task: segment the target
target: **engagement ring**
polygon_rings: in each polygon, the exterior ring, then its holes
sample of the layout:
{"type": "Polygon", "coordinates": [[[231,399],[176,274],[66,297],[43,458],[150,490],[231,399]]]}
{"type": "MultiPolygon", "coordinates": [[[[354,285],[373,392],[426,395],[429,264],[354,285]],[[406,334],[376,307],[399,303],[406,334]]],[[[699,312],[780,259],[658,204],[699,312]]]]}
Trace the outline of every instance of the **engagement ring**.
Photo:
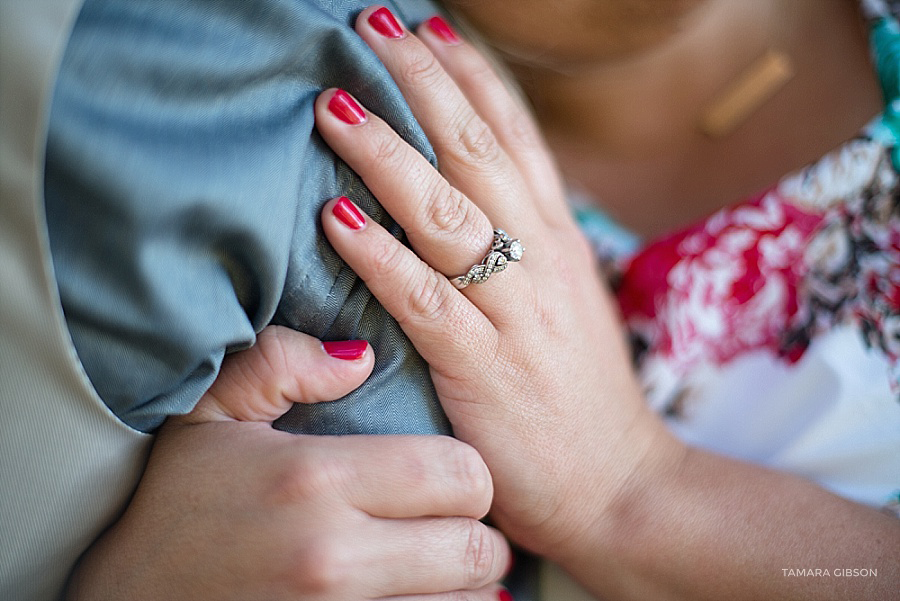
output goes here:
{"type": "Polygon", "coordinates": [[[496,229],[493,232],[493,240],[491,249],[481,262],[473,265],[465,275],[449,278],[456,288],[461,289],[473,283],[478,284],[486,282],[490,276],[504,270],[510,262],[519,262],[524,254],[525,249],[519,239],[513,239],[504,230],[496,229]]]}

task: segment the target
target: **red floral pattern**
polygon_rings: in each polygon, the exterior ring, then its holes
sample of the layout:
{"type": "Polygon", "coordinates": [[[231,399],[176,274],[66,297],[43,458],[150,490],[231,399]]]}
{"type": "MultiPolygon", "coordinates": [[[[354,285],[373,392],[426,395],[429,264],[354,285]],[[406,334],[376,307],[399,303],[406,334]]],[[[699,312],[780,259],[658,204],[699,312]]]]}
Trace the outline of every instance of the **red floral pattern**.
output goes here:
{"type": "Polygon", "coordinates": [[[789,364],[799,361],[815,336],[845,322],[857,323],[868,346],[882,351],[893,366],[890,376],[893,389],[900,390],[900,185],[883,144],[861,138],[749,201],[721,210],[701,223],[650,244],[626,262],[618,278],[617,293],[623,315],[635,341],[644,380],[656,405],[670,409],[684,391],[682,380],[704,366],[722,365],[749,351],[766,350],[789,364]]]}
{"type": "MultiPolygon", "coordinates": [[[[798,290],[807,271],[803,259],[807,243],[823,219],[784,202],[774,190],[747,203],[721,211],[699,225],[652,244],[635,257],[623,275],[618,291],[618,296],[624,316],[635,331],[651,342],[654,351],[670,357],[676,365],[676,373],[684,373],[699,362],[723,363],[748,350],[766,348],[780,354],[785,350],[783,337],[798,313],[798,290]]],[[[788,352],[789,359],[798,359],[797,351],[788,352]]]]}

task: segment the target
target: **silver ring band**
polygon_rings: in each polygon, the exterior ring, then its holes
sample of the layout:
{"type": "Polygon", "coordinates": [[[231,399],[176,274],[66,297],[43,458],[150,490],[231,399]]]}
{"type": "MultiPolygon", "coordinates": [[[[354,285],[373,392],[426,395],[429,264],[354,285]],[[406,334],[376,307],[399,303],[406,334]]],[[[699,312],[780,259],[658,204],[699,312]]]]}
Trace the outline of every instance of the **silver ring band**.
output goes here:
{"type": "Polygon", "coordinates": [[[519,239],[513,239],[504,231],[496,228],[493,232],[493,238],[491,249],[480,263],[473,265],[466,274],[449,279],[457,289],[466,288],[469,284],[480,284],[486,282],[493,274],[505,270],[509,263],[520,261],[524,253],[525,249],[519,239]]]}

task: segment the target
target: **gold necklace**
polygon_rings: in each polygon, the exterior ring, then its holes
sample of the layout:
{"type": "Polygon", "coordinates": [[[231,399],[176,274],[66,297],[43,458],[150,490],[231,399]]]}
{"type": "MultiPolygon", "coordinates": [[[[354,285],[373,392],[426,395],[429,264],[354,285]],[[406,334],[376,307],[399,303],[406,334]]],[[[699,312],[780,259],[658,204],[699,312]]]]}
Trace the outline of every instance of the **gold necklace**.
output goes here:
{"type": "Polygon", "coordinates": [[[699,129],[703,134],[716,139],[725,137],[750,118],[752,114],[769,100],[790,81],[794,74],[794,67],[789,55],[784,51],[774,47],[772,37],[772,29],[774,25],[774,4],[770,4],[767,17],[769,40],[762,54],[740,72],[729,82],[701,109],[697,123],[699,129]]]}

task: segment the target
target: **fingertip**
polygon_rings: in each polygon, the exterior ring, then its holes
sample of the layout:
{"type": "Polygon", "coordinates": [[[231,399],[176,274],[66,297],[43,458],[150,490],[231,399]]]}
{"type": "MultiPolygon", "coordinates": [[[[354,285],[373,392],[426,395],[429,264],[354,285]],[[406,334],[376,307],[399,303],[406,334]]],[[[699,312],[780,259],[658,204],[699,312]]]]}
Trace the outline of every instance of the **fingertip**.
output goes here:
{"type": "MultiPolygon", "coordinates": [[[[495,573],[498,580],[502,580],[508,577],[511,573],[514,562],[514,553],[508,540],[498,529],[492,529],[494,535],[497,539],[496,552],[495,558],[496,564],[494,569],[497,570],[495,573]]],[[[511,597],[502,597],[503,593],[507,592],[505,588],[501,588],[498,593],[500,599],[511,599],[511,597]]]]}
{"type": "Polygon", "coordinates": [[[375,12],[383,8],[383,5],[379,4],[373,4],[363,9],[357,16],[354,23],[354,29],[357,33],[361,33],[367,26],[369,17],[375,12]]]}
{"type": "Polygon", "coordinates": [[[315,104],[316,117],[320,120],[324,118],[335,119],[345,125],[357,126],[368,122],[368,114],[359,102],[348,92],[340,88],[328,88],[318,95],[315,104]]]}
{"type": "Polygon", "coordinates": [[[331,224],[337,225],[355,232],[362,230],[367,226],[368,220],[365,214],[358,206],[345,196],[340,196],[329,201],[324,205],[322,213],[322,220],[328,234],[331,230],[331,224]]]}
{"type": "Polygon", "coordinates": [[[293,403],[310,404],[339,400],[360,386],[370,375],[374,366],[374,354],[370,344],[363,340],[341,340],[337,341],[317,341],[317,350],[303,363],[295,362],[300,368],[292,380],[281,387],[282,395],[293,403]]]}
{"type": "MultiPolygon", "coordinates": [[[[301,394],[292,396],[293,401],[307,404],[337,400],[359,387],[370,375],[374,366],[374,352],[367,340],[334,340],[320,342],[320,360],[318,381],[307,381],[301,394]]],[[[314,363],[310,365],[310,370],[314,369],[314,363]]]]}
{"type": "Polygon", "coordinates": [[[360,12],[355,22],[355,29],[360,36],[368,41],[370,31],[375,39],[380,38],[391,40],[401,39],[407,36],[407,30],[393,12],[385,6],[376,4],[368,7],[360,12]]]}
{"type": "Polygon", "coordinates": [[[324,90],[319,93],[314,103],[314,110],[316,117],[320,119],[322,116],[326,116],[328,113],[328,104],[332,98],[341,88],[332,87],[324,90]]]}
{"type": "Polygon", "coordinates": [[[323,341],[322,346],[324,351],[333,358],[345,361],[358,361],[364,358],[369,350],[370,346],[366,340],[343,340],[341,341],[323,341]]]}
{"type": "Polygon", "coordinates": [[[504,576],[505,577],[512,573],[515,567],[516,561],[516,556],[512,549],[508,547],[508,558],[505,569],[504,576]]]}
{"type": "Polygon", "coordinates": [[[436,15],[421,23],[416,30],[417,36],[424,41],[433,49],[445,46],[460,46],[463,42],[461,37],[449,22],[440,15],[436,15]]]}
{"type": "Polygon", "coordinates": [[[325,351],[334,361],[339,369],[350,369],[354,371],[358,379],[356,386],[361,385],[373,370],[375,362],[374,350],[367,340],[348,340],[344,341],[333,341],[323,342],[323,347],[325,351]]]}

